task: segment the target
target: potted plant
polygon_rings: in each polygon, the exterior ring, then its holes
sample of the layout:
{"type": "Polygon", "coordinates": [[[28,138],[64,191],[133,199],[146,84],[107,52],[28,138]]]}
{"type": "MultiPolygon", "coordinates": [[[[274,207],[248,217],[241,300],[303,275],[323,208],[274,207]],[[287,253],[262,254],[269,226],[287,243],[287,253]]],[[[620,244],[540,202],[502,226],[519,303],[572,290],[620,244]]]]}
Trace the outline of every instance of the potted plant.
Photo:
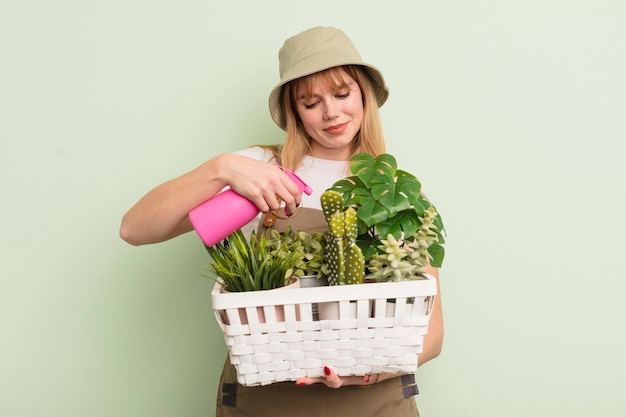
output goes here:
{"type": "MultiPolygon", "coordinates": [[[[327,268],[324,262],[325,233],[319,232],[310,233],[302,230],[294,230],[289,226],[286,231],[279,232],[272,228],[269,232],[269,244],[272,256],[277,257],[284,257],[293,252],[301,253],[301,258],[294,267],[293,276],[298,277],[301,288],[308,288],[324,286],[328,286],[327,273],[327,268]]],[[[312,303],[312,314],[313,320],[319,320],[319,308],[318,303],[312,303]]]]}
{"type": "MultiPolygon", "coordinates": [[[[257,235],[254,231],[247,240],[241,230],[238,230],[213,246],[205,246],[211,258],[211,262],[208,267],[209,273],[202,275],[220,283],[222,292],[235,293],[253,291],[273,290],[287,286],[298,287],[300,282],[294,275],[294,270],[303,257],[303,253],[299,251],[294,251],[275,256],[266,234],[257,235]]],[[[242,325],[250,322],[250,314],[256,314],[254,321],[265,322],[266,316],[264,308],[260,306],[253,310],[242,308],[238,309],[239,320],[242,325]]],[[[277,321],[284,321],[284,312],[281,307],[275,306],[274,313],[277,321]]],[[[222,312],[222,321],[228,324],[232,321],[232,317],[229,318],[226,312],[222,312]]]]}
{"type": "Polygon", "coordinates": [[[211,258],[211,262],[208,267],[210,273],[203,275],[220,282],[225,290],[231,292],[238,292],[268,290],[283,287],[291,282],[296,265],[302,260],[303,254],[297,251],[293,251],[277,256],[273,254],[266,235],[262,234],[257,236],[254,231],[247,240],[241,230],[238,230],[213,246],[205,246],[211,258]]]}
{"type": "Polygon", "coordinates": [[[293,252],[300,253],[300,258],[293,267],[293,275],[303,280],[310,279],[319,279],[323,278],[324,272],[324,234],[320,232],[310,233],[300,230],[294,230],[289,226],[286,231],[280,232],[272,228],[268,233],[268,244],[271,256],[275,258],[284,258],[293,252]]]}
{"type": "MultiPolygon", "coordinates": [[[[364,282],[406,281],[424,278],[422,268],[428,265],[440,268],[444,255],[444,230],[442,221],[435,208],[421,193],[421,184],[415,176],[397,168],[396,160],[392,155],[384,154],[374,157],[368,154],[357,154],[351,160],[350,170],[353,175],[338,181],[322,195],[321,202],[329,227],[325,258],[329,274],[329,284],[334,285],[352,284],[364,282]]],[[[395,316],[395,299],[388,299],[386,309],[388,317],[395,316]]],[[[421,309],[424,314],[428,311],[432,298],[425,298],[421,309]]],[[[330,306],[324,306],[324,311],[332,311],[330,306]]],[[[407,302],[414,303],[415,299],[410,298],[407,302]]]]}
{"type": "Polygon", "coordinates": [[[353,175],[337,181],[327,192],[326,199],[330,198],[334,200],[335,212],[354,210],[356,215],[356,236],[353,243],[361,249],[364,258],[365,270],[364,278],[379,281],[395,281],[420,278],[421,268],[427,265],[440,267],[444,257],[444,228],[441,218],[432,203],[427,200],[421,192],[421,184],[417,178],[408,172],[397,169],[397,161],[391,154],[382,154],[377,157],[366,154],[357,154],[351,160],[350,170],[353,175]],[[337,202],[341,197],[341,205],[337,202]]]}

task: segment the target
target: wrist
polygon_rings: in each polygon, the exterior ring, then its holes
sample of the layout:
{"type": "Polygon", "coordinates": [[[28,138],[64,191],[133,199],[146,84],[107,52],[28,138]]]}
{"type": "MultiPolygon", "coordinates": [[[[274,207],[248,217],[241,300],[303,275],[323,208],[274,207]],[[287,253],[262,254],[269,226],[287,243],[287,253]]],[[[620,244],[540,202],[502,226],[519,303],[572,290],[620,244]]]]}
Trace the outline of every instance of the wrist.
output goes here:
{"type": "Polygon", "coordinates": [[[205,162],[201,167],[201,176],[206,179],[209,179],[220,184],[220,189],[230,184],[232,173],[231,175],[232,168],[235,163],[233,160],[233,154],[223,153],[205,162]]]}

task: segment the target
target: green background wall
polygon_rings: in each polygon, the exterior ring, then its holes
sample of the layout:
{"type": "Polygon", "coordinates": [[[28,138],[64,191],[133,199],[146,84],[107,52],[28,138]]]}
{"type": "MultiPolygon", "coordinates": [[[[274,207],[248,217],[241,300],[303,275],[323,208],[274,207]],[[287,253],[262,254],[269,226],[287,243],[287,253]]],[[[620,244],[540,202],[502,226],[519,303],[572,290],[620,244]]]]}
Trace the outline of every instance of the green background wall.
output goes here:
{"type": "Polygon", "coordinates": [[[194,167],[215,154],[283,138],[267,114],[267,94],[278,79],[277,52],[285,38],[314,25],[337,25],[351,36],[365,59],[382,68],[392,93],[382,112],[390,151],[398,156],[400,166],[419,175],[430,198],[437,204],[448,226],[448,257],[441,275],[447,336],[442,356],[419,369],[419,406],[423,416],[616,416],[626,414],[623,320],[626,315],[623,261],[626,203],[624,158],[626,151],[626,3],[618,0],[442,1],[265,1],[31,0],[0,3],[0,415],[9,417],[212,416],[217,380],[226,349],[210,309],[210,282],[199,276],[208,260],[198,238],[192,234],[158,245],[132,248],[117,237],[121,216],[148,188],[194,167]]]}

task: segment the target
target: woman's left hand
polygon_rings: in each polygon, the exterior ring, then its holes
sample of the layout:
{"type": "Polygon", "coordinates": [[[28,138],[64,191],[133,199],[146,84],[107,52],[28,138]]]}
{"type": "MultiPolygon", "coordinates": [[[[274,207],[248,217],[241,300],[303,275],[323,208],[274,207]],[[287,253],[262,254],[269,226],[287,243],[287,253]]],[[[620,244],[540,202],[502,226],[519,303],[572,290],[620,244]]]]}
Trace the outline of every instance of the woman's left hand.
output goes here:
{"type": "Polygon", "coordinates": [[[331,388],[339,388],[343,386],[353,385],[368,386],[388,378],[397,375],[381,374],[367,374],[363,376],[355,376],[341,377],[334,372],[330,367],[325,366],[324,371],[325,377],[303,377],[296,380],[296,385],[300,386],[311,385],[317,383],[322,383],[331,388]]]}

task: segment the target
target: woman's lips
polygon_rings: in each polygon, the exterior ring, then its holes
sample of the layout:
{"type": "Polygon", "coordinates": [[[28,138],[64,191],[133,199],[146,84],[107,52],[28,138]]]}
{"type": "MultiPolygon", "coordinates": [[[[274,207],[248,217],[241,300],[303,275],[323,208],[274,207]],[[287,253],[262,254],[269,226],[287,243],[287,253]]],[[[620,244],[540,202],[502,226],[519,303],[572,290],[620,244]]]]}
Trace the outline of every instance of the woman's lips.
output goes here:
{"type": "Polygon", "coordinates": [[[348,125],[348,122],[345,123],[337,124],[324,129],[324,131],[330,134],[341,134],[345,130],[348,125]]]}

